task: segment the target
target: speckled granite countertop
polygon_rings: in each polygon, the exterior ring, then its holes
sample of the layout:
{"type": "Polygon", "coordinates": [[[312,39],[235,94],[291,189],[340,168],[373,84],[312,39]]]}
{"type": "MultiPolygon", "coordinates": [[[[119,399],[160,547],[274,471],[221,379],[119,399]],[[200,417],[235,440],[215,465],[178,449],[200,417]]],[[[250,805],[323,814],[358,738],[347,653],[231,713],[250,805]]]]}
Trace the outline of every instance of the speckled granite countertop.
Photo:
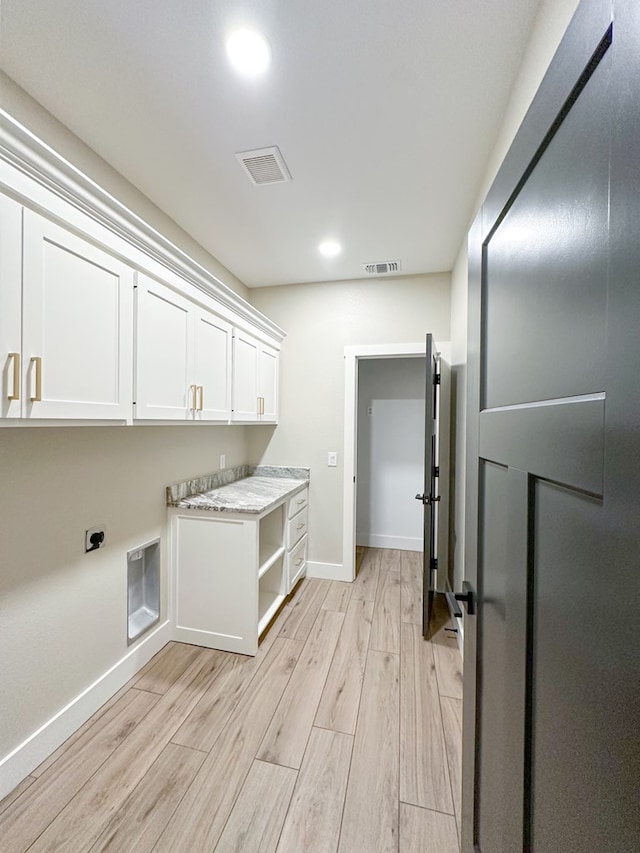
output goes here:
{"type": "Polygon", "coordinates": [[[183,509],[207,510],[217,512],[232,512],[258,514],[265,512],[286,498],[300,491],[308,485],[310,470],[306,468],[299,468],[276,466],[241,466],[167,486],[167,505],[183,509]]]}

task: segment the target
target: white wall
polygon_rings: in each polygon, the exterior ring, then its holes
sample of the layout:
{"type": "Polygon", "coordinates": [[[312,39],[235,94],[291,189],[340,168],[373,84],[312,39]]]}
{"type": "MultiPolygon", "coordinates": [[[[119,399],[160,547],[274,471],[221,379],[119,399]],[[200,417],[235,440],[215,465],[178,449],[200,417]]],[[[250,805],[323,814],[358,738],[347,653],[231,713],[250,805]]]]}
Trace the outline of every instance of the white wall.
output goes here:
{"type": "Polygon", "coordinates": [[[414,496],[424,488],[424,426],[425,358],[398,358],[393,359],[360,359],[358,385],[356,541],[358,545],[421,551],[423,546],[423,507],[414,496]]]}
{"type": "Polygon", "coordinates": [[[311,466],[309,561],[324,564],[342,564],[344,397],[344,346],[361,344],[421,342],[429,330],[440,340],[449,340],[450,300],[450,275],[437,273],[432,275],[285,286],[252,290],[250,299],[254,305],[287,331],[282,350],[281,395],[281,422],[279,428],[259,427],[250,433],[251,459],[271,463],[311,466]],[[338,450],[338,468],[327,468],[328,450],[338,450]]]}
{"type": "Polygon", "coordinates": [[[161,535],[163,554],[163,619],[166,615],[166,560],[167,556],[165,486],[170,482],[218,469],[219,452],[226,453],[228,467],[246,462],[246,427],[161,426],[115,427],[0,428],[0,564],[0,760],[127,653],[126,618],[126,551],[161,535]],[[106,544],[100,551],[84,554],[84,530],[98,524],[106,524],[106,544]]]}
{"type": "MultiPolygon", "coordinates": [[[[496,142],[485,171],[475,209],[479,209],[516,134],[580,0],[541,0],[530,39],[523,56],[521,67],[512,87],[510,99],[501,125],[496,134],[496,142]]],[[[452,415],[455,419],[452,488],[451,552],[455,582],[459,588],[464,572],[465,475],[466,383],[467,343],[467,243],[466,238],[461,245],[452,273],[451,310],[452,373],[452,415]]]]}

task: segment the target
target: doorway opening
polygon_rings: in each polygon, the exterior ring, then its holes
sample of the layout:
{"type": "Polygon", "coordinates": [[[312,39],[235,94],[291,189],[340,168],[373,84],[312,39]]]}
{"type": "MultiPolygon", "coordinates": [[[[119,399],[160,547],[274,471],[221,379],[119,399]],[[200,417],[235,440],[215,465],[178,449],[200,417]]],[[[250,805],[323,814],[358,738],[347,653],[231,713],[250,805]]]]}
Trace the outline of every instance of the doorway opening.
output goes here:
{"type": "MultiPolygon", "coordinates": [[[[357,522],[359,479],[364,470],[362,461],[358,472],[359,448],[358,426],[360,417],[375,417],[374,412],[369,416],[367,400],[360,393],[360,366],[364,365],[363,375],[368,382],[384,384],[393,371],[389,364],[392,360],[424,362],[426,351],[425,342],[418,343],[362,345],[345,347],[345,402],[343,560],[344,578],[350,580],[355,580],[357,533],[361,533],[362,544],[366,544],[364,534],[370,534],[369,544],[379,547],[403,547],[409,548],[412,539],[420,538],[409,525],[396,528],[400,531],[395,543],[378,530],[365,530],[367,513],[363,510],[364,502],[360,501],[360,532],[357,522]]],[[[384,437],[391,430],[393,419],[397,417],[399,408],[403,408],[408,415],[415,403],[398,404],[388,401],[378,406],[381,422],[382,433],[378,432],[375,440],[384,445],[384,437]]],[[[409,501],[421,489],[422,473],[412,487],[397,471],[393,474],[385,473],[381,467],[376,473],[375,485],[383,484],[385,476],[390,478],[394,489],[399,489],[401,481],[406,484],[401,488],[409,488],[409,501]]],[[[369,507],[374,506],[374,515],[378,520],[389,508],[388,495],[383,500],[379,495],[369,499],[369,507]]],[[[446,568],[441,574],[438,587],[443,591],[447,588],[446,568]]],[[[450,343],[440,344],[442,355],[448,362],[450,343]]],[[[419,423],[424,438],[424,396],[422,396],[422,410],[419,423]]],[[[386,448],[388,467],[393,464],[393,448],[386,448]]],[[[419,462],[423,464],[422,451],[415,451],[419,462]]],[[[448,437],[448,421],[442,433],[448,437]]],[[[368,433],[365,429],[360,431],[360,439],[368,433]]],[[[416,550],[422,550],[422,541],[416,544],[416,550]]],[[[418,514],[420,505],[415,502],[418,514]]],[[[411,516],[416,510],[407,513],[411,516]]],[[[411,433],[410,425],[406,430],[411,433]]]]}
{"type": "Polygon", "coordinates": [[[424,441],[425,359],[419,356],[360,360],[358,364],[358,399],[356,433],[356,548],[369,547],[420,552],[423,547],[423,506],[413,497],[421,487],[424,475],[424,441]]]}
{"type": "MultiPolygon", "coordinates": [[[[421,504],[414,499],[423,488],[424,476],[426,347],[424,343],[345,346],[344,518],[343,523],[343,579],[355,580],[363,546],[419,551],[422,562],[421,504]],[[417,376],[422,376],[422,391],[418,392],[417,376]],[[414,423],[398,423],[403,416],[414,423]],[[403,369],[393,363],[407,367],[406,376],[402,377],[403,369]]],[[[437,525],[438,556],[437,569],[429,575],[434,581],[434,592],[444,593],[452,590],[452,580],[449,576],[453,561],[449,559],[450,521],[448,512],[450,419],[449,380],[450,342],[439,343],[440,363],[445,374],[440,385],[439,427],[440,463],[439,489],[440,497],[437,525]]],[[[462,620],[454,619],[458,643],[461,649],[463,632],[462,620]]]]}

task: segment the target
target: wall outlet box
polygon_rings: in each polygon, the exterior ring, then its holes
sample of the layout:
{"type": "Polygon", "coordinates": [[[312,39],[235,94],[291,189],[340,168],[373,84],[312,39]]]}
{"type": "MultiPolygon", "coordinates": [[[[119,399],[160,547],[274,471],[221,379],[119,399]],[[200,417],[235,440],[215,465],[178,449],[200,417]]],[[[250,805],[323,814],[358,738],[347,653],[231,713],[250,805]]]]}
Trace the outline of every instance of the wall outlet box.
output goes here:
{"type": "Polygon", "coordinates": [[[226,468],[226,454],[220,454],[220,462],[219,466],[221,470],[226,468]]]}
{"type": "Polygon", "coordinates": [[[85,552],[93,551],[103,547],[106,535],[106,525],[98,525],[85,531],[85,552]]]}

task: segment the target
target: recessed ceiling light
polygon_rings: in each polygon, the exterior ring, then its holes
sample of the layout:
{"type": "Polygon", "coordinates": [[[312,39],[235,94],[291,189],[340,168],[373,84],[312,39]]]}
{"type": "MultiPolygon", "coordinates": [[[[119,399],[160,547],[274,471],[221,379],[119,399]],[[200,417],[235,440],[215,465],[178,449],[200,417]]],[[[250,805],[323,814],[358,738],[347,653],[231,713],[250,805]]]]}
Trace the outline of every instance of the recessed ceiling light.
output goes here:
{"type": "Polygon", "coordinates": [[[320,253],[326,257],[334,257],[338,255],[342,250],[341,246],[338,242],[331,240],[326,240],[319,245],[318,249],[320,253]]]}
{"type": "Polygon", "coordinates": [[[262,74],[270,64],[271,52],[268,42],[258,31],[243,28],[234,30],[228,37],[226,43],[227,56],[235,69],[246,76],[256,76],[262,74]]]}

